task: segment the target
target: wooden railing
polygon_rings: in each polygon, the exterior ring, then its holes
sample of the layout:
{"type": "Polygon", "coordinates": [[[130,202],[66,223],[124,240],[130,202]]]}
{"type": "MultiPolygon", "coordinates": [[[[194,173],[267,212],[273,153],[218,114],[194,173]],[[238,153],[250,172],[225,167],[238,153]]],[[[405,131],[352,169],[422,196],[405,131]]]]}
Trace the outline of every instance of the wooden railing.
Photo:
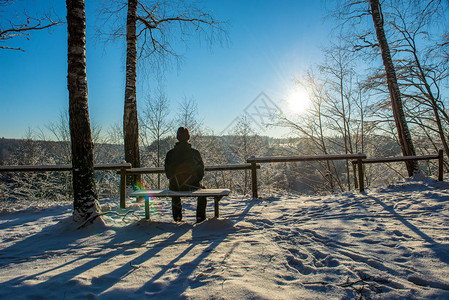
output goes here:
{"type": "Polygon", "coordinates": [[[365,154],[343,154],[341,155],[327,155],[305,156],[282,156],[260,157],[251,157],[247,159],[247,162],[251,164],[252,168],[252,192],[253,198],[258,198],[257,177],[256,164],[261,163],[267,163],[290,162],[313,161],[320,161],[343,160],[350,160],[355,159],[359,166],[359,187],[361,192],[364,192],[363,174],[360,174],[361,171],[363,171],[362,164],[362,160],[367,158],[365,154]]]}
{"type": "MultiPolygon", "coordinates": [[[[94,170],[118,170],[118,174],[120,174],[120,207],[125,209],[126,191],[126,175],[149,174],[160,174],[165,172],[164,167],[144,168],[132,168],[131,163],[121,163],[119,164],[94,164],[94,170]]],[[[72,171],[73,167],[69,164],[64,165],[24,165],[4,166],[0,166],[0,173],[11,172],[55,172],[72,171]]],[[[251,169],[253,164],[230,164],[228,165],[213,165],[205,166],[205,171],[226,171],[251,169]]],[[[256,165],[256,169],[261,167],[260,165],[256,165]]]]}
{"type": "MultiPolygon", "coordinates": [[[[0,166],[0,173],[9,172],[37,172],[60,171],[72,171],[73,168],[71,164],[66,164],[62,165],[14,165],[0,166]]],[[[95,170],[112,170],[131,169],[131,163],[120,163],[118,164],[95,164],[94,167],[95,170]]]]}
{"type": "MultiPolygon", "coordinates": [[[[63,165],[22,165],[0,166],[0,173],[11,172],[44,172],[55,171],[59,172],[68,171],[72,171],[73,169],[72,164],[67,164],[63,165]]],[[[120,163],[116,164],[94,164],[94,170],[120,170],[119,173],[124,173],[126,169],[131,169],[132,165],[129,163],[120,163]]]]}
{"type": "MultiPolygon", "coordinates": [[[[252,194],[253,198],[258,198],[257,169],[260,169],[260,163],[267,163],[291,162],[314,161],[351,160],[354,167],[354,180],[358,185],[359,191],[364,192],[364,175],[363,164],[395,162],[413,160],[427,160],[438,159],[438,180],[443,181],[443,149],[436,155],[396,157],[374,158],[367,159],[365,154],[320,155],[312,156],[282,156],[260,157],[251,157],[247,159],[247,164],[236,164],[205,166],[205,171],[251,170],[252,186],[252,194]],[[357,165],[358,172],[355,171],[357,165]],[[356,175],[358,173],[358,180],[356,175]]],[[[117,164],[94,164],[94,170],[119,170],[120,178],[120,207],[125,208],[126,192],[126,175],[149,174],[160,174],[165,172],[164,167],[144,168],[132,168],[131,163],[121,163],[117,164]]],[[[9,172],[37,172],[60,171],[72,171],[72,165],[27,165],[5,166],[0,166],[0,173],[9,172]]]]}
{"type": "MultiPolygon", "coordinates": [[[[126,175],[153,174],[161,174],[165,173],[165,169],[162,167],[153,167],[151,168],[133,168],[121,170],[119,171],[120,177],[120,207],[125,209],[126,203],[126,175]]],[[[205,165],[205,171],[226,171],[252,169],[252,164],[230,164],[226,165],[205,165]]],[[[260,165],[256,164],[255,167],[256,169],[260,169],[260,165]]]]}
{"type": "MultiPolygon", "coordinates": [[[[357,164],[358,170],[359,168],[358,175],[363,177],[363,164],[384,163],[410,161],[429,160],[438,159],[438,180],[443,182],[443,159],[444,151],[439,149],[438,154],[432,155],[413,156],[391,157],[365,158],[361,160],[362,166],[355,160],[352,161],[354,168],[357,164]]],[[[362,177],[361,181],[363,181],[362,177]]],[[[360,177],[359,180],[360,181],[360,177]]]]}

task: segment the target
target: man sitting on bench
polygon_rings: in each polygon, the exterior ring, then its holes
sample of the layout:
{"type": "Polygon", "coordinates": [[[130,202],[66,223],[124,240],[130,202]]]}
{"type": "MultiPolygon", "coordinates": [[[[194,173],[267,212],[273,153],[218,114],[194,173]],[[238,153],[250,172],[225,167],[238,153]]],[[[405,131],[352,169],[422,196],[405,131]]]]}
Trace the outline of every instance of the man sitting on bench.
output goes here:
{"type": "MultiPolygon", "coordinates": [[[[188,128],[184,127],[180,127],[177,132],[177,137],[178,141],[173,148],[167,153],[165,161],[165,171],[166,175],[169,180],[169,189],[175,191],[189,191],[205,187],[201,184],[204,174],[204,163],[198,150],[192,148],[189,142],[190,138],[190,133],[188,128]]],[[[196,220],[198,224],[206,219],[206,211],[207,197],[198,197],[197,203],[196,220]]],[[[176,222],[182,221],[182,205],[180,197],[174,196],[176,197],[172,197],[172,207],[173,217],[176,222]]]]}

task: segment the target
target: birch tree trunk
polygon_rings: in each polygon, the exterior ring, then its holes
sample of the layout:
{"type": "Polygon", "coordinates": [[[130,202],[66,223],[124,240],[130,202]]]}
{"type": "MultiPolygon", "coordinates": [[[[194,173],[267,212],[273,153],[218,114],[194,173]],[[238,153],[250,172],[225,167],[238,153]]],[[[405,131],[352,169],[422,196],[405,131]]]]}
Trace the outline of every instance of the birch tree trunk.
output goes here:
{"type": "MultiPolygon", "coordinates": [[[[126,80],[123,123],[124,137],[125,162],[131,163],[134,168],[140,167],[139,135],[136,93],[137,60],[137,39],[136,32],[137,8],[138,0],[128,0],[127,29],[127,44],[126,67],[126,80]]],[[[127,185],[132,186],[140,179],[139,176],[127,176],[127,185]]]]}
{"type": "MultiPolygon", "coordinates": [[[[371,12],[379,46],[380,47],[383,63],[385,69],[388,87],[393,110],[393,114],[397,130],[401,148],[404,156],[412,156],[416,155],[415,150],[408,127],[403,110],[401,96],[398,85],[397,78],[390,51],[383,27],[383,18],[381,15],[381,9],[379,0],[370,0],[371,12]]],[[[416,161],[407,161],[406,165],[409,177],[418,171],[418,165],[416,161]]]]}
{"type": "Polygon", "coordinates": [[[86,41],[85,34],[85,11],[84,0],[66,0],[68,32],[68,74],[67,78],[69,95],[69,122],[71,139],[73,174],[73,181],[74,203],[73,219],[84,224],[88,221],[93,222],[99,215],[100,210],[98,205],[94,178],[93,147],[89,117],[87,91],[86,63],[85,46],[86,41]]]}

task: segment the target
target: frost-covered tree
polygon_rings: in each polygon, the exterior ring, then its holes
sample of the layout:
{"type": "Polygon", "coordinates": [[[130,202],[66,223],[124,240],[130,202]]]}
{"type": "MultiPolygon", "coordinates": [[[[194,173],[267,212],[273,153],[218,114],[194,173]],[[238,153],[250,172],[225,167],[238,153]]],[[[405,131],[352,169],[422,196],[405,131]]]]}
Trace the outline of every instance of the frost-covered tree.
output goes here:
{"type": "Polygon", "coordinates": [[[201,129],[202,123],[200,119],[199,120],[199,115],[198,104],[194,98],[190,98],[184,97],[180,103],[179,101],[178,109],[176,114],[175,121],[176,126],[180,127],[181,126],[189,128],[192,136],[191,140],[195,140],[197,136],[201,135],[201,129]]]}
{"type": "MultiPolygon", "coordinates": [[[[170,110],[168,100],[164,92],[159,90],[157,95],[154,97],[149,96],[147,100],[146,105],[141,115],[140,121],[141,131],[141,137],[142,143],[145,147],[147,153],[151,155],[151,165],[157,167],[163,166],[163,161],[165,157],[166,149],[162,145],[164,139],[173,129],[173,123],[170,117],[170,110]]],[[[160,188],[161,184],[161,175],[158,173],[157,188],[160,188]]]]}
{"type": "MultiPolygon", "coordinates": [[[[66,180],[71,177],[65,172],[29,172],[9,173],[0,173],[0,199],[5,200],[35,202],[36,204],[47,203],[57,201],[66,201],[70,199],[72,194],[71,181],[66,180]]],[[[49,141],[44,141],[40,139],[36,139],[36,133],[29,129],[23,139],[17,141],[16,147],[12,148],[10,154],[4,159],[3,163],[7,165],[53,165],[58,163],[58,152],[61,148],[57,142],[49,141]]]]}
{"type": "MultiPolygon", "coordinates": [[[[238,118],[236,124],[232,130],[233,138],[226,147],[233,156],[233,163],[245,163],[248,158],[252,156],[256,156],[262,153],[263,150],[261,137],[257,134],[257,130],[254,128],[252,120],[248,115],[244,114],[238,118]]],[[[249,169],[244,171],[237,175],[235,175],[235,183],[239,190],[244,194],[248,193],[250,189],[250,182],[251,178],[249,169]],[[239,175],[243,174],[243,176],[239,175]]]]}

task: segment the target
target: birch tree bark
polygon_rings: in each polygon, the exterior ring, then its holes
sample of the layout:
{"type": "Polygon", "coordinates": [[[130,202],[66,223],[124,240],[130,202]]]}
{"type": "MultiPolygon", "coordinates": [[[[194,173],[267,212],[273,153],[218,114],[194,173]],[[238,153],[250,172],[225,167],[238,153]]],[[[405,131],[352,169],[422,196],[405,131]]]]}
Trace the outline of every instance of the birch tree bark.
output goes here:
{"type": "Polygon", "coordinates": [[[84,0],[66,0],[68,33],[68,74],[67,78],[69,95],[69,121],[72,153],[74,205],[73,216],[74,220],[84,225],[97,219],[100,211],[96,192],[94,176],[93,149],[88,108],[87,87],[86,64],[85,45],[86,41],[85,32],[85,9],[84,0]]]}
{"type": "MultiPolygon", "coordinates": [[[[415,156],[415,150],[405,117],[402,104],[401,96],[393,63],[389,47],[385,34],[383,26],[383,19],[379,0],[370,0],[371,13],[382,58],[386,75],[395,123],[397,129],[399,142],[404,156],[415,156]]],[[[418,165],[416,161],[407,161],[406,165],[409,177],[418,171],[418,165]]]]}
{"type": "MultiPolygon", "coordinates": [[[[186,42],[186,38],[193,34],[205,34],[210,31],[209,39],[212,40],[214,36],[214,30],[222,31],[220,24],[211,15],[187,1],[159,1],[153,2],[149,1],[127,0],[128,5],[126,33],[127,43],[126,76],[124,117],[124,129],[125,160],[135,167],[140,167],[139,134],[136,91],[137,57],[144,60],[148,59],[156,65],[163,62],[165,58],[170,56],[179,57],[171,46],[170,29],[174,28],[176,33],[179,37],[179,41],[186,42]]],[[[127,177],[127,185],[133,185],[140,180],[140,176],[127,177]]],[[[119,9],[113,12],[115,14],[126,6],[121,5],[119,9]]]]}
{"type": "MultiPolygon", "coordinates": [[[[137,64],[137,37],[136,32],[137,10],[138,0],[128,0],[127,27],[126,37],[127,41],[126,68],[126,85],[125,90],[124,113],[123,124],[124,136],[125,158],[126,162],[131,163],[134,168],[140,167],[139,135],[139,131],[137,111],[136,88],[137,64]]],[[[127,186],[134,186],[140,178],[139,176],[127,176],[127,186]]]]}

